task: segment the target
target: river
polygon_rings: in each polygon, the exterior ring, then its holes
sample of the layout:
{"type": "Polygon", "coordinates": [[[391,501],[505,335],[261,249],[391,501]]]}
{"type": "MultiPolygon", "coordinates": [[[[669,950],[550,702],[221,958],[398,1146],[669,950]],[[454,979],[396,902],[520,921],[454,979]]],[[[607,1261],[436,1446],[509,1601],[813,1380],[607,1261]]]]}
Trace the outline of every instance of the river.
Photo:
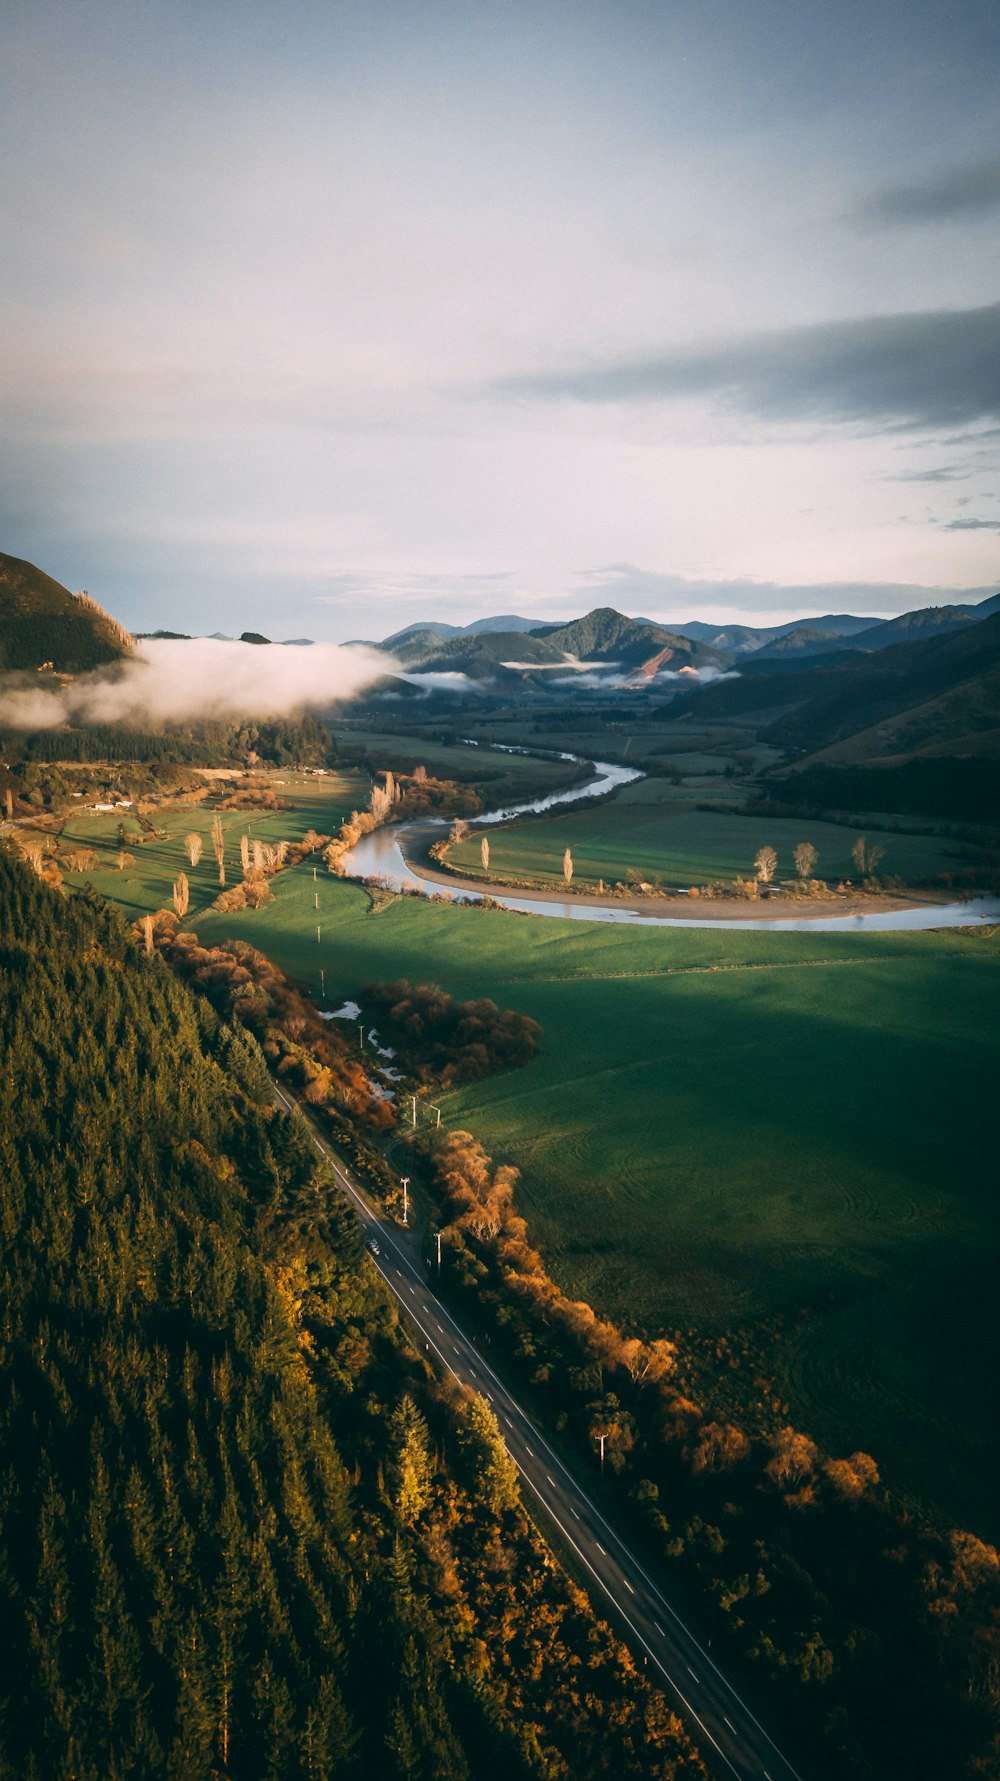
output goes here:
{"type": "MultiPolygon", "coordinates": [[[[986,925],[1000,921],[1000,897],[979,897],[953,903],[867,911],[836,916],[803,914],[712,918],[648,914],[589,897],[548,899],[514,896],[499,887],[482,892],[463,887],[454,889],[422,874],[405,855],[404,838],[420,835],[424,846],[433,833],[449,827],[445,820],[421,819],[408,823],[387,825],[362,838],[341,861],[344,875],[354,880],[375,880],[397,891],[416,890],[433,895],[449,894],[454,901],[479,902],[486,895],[505,908],[532,915],[634,926],[718,929],[752,929],[788,932],[878,932],[986,925]]],[[[571,788],[529,801],[486,812],[472,819],[470,827],[494,826],[528,813],[536,813],[584,799],[607,795],[618,787],[644,777],[639,770],[595,760],[594,777],[571,788]]],[[[535,751],[506,747],[501,752],[529,754],[535,751]]],[[[571,762],[579,758],[561,752],[553,758],[571,762]]]]}

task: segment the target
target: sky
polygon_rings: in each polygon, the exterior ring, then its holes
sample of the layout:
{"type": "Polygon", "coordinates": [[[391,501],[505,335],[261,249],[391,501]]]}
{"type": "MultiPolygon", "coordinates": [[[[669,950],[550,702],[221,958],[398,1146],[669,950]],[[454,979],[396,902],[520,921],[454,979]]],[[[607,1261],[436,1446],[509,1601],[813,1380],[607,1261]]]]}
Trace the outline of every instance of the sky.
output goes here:
{"type": "Polygon", "coordinates": [[[604,604],[665,621],[772,622],[827,610],[885,614],[995,591],[1000,560],[1000,10],[992,0],[407,0],[5,0],[0,19],[0,548],[95,596],[132,628],[352,640],[432,618],[460,624],[495,612],[558,619],[604,604]]]}

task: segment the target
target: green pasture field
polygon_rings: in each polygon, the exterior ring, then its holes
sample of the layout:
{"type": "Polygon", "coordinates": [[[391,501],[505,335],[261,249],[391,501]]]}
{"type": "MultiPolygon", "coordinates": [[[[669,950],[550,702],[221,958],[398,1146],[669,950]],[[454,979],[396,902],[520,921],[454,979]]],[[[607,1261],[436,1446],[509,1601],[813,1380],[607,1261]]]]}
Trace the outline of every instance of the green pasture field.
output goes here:
{"type": "MultiPolygon", "coordinates": [[[[99,812],[83,809],[69,817],[61,830],[60,853],[86,846],[101,855],[101,868],[66,880],[71,887],[90,882],[105,896],[119,904],[129,919],[171,905],[172,884],[182,869],[189,879],[191,918],[208,908],[221,889],[210,833],[217,800],[176,809],[168,804],[151,813],[150,819],[165,838],[139,842],[139,823],[133,811],[99,812]],[[191,867],[183,840],[189,831],[201,834],[204,849],[198,867],[191,867]],[[134,860],[122,873],[117,870],[119,820],[123,820],[128,836],[126,850],[134,860]]],[[[272,811],[221,811],[226,847],[227,885],[241,882],[240,839],[244,833],[273,845],[282,840],[298,842],[308,830],[334,835],[354,807],[367,804],[371,782],[368,773],[337,771],[319,777],[283,769],[266,776],[268,785],[290,808],[272,811]]]]}
{"type": "MultiPolygon", "coordinates": [[[[688,783],[687,794],[663,778],[648,778],[626,786],[614,796],[588,809],[520,819],[489,834],[490,872],[482,873],[479,831],[449,852],[449,862],[470,876],[532,880],[554,885],[563,884],[563,858],[567,845],[573,856],[574,884],[583,888],[623,881],[630,867],[643,878],[661,878],[666,888],[753,876],[754,855],[763,844],[773,845],[779,857],[778,878],[795,876],[793,852],[797,843],[810,840],[819,852],[817,875],[835,881],[858,876],[850,851],[859,829],[811,819],[786,819],[693,809],[691,786],[697,783],[700,799],[727,798],[730,781],[717,778],[688,783]]],[[[960,844],[930,836],[872,832],[868,838],[885,846],[880,872],[910,880],[964,865],[967,856],[960,844]]]]}
{"type": "Polygon", "coordinates": [[[522,1168],[519,1204],[563,1288],[631,1328],[683,1333],[699,1353],[719,1340],[748,1352],[737,1369],[708,1355],[695,1383],[708,1402],[751,1423],[788,1418],[837,1452],[872,1451],[885,1477],[922,1507],[995,1538],[1000,1531],[995,1483],[1000,1447],[993,1360],[1000,1209],[989,1117],[999,1074],[1000,937],[983,933],[805,934],[623,928],[400,899],[374,914],[365,891],[302,867],[278,876],[268,908],[196,920],[203,942],[238,933],[316,992],[322,965],[331,1008],[371,978],[437,982],[459,996],[486,994],[541,1021],[543,1050],[531,1067],[452,1093],[443,1104],[448,1124],[469,1126],[493,1154],[522,1168]]]}
{"type": "MultiPolygon", "coordinates": [[[[408,731],[379,731],[350,726],[338,731],[338,740],[346,755],[359,748],[367,752],[373,769],[387,768],[408,773],[418,764],[426,765],[429,775],[479,784],[488,807],[539,796],[571,784],[582,776],[582,769],[573,763],[524,755],[510,755],[485,747],[446,743],[408,731]]],[[[537,746],[579,753],[557,739],[540,741],[537,746]]]]}

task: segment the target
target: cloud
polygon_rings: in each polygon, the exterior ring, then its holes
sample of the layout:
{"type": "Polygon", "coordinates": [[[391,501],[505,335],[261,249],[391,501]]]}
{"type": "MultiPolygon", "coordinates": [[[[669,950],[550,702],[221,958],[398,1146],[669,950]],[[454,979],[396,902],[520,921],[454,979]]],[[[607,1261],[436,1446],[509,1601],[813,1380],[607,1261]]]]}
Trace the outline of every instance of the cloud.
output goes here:
{"type": "Polygon", "coordinates": [[[418,689],[428,692],[438,691],[479,695],[487,691],[480,682],[460,671],[429,671],[397,672],[395,677],[418,689]]]}
{"type": "Polygon", "coordinates": [[[666,351],[637,359],[510,377],[493,384],[491,392],[523,401],[573,401],[586,404],[647,403],[706,397],[722,406],[767,422],[817,422],[933,428],[1000,418],[1000,303],[978,308],[871,316],[726,339],[705,346],[666,351]]]}
{"type": "Polygon", "coordinates": [[[1000,530],[1000,519],[989,519],[971,517],[967,518],[957,518],[944,523],[943,529],[950,531],[1000,530]]]}
{"type": "Polygon", "coordinates": [[[320,707],[354,696],[373,681],[395,671],[396,664],[390,656],[366,648],[319,644],[291,651],[283,646],[201,639],[188,641],[145,641],[137,655],[117,668],[86,674],[55,691],[41,687],[11,688],[0,695],[0,722],[15,728],[46,729],[70,723],[120,724],[149,730],[171,722],[287,715],[307,706],[320,707]]]}
{"type": "Polygon", "coordinates": [[[784,584],[749,578],[696,578],[645,569],[625,561],[593,567],[577,576],[583,598],[646,614],[669,627],[707,610],[713,623],[720,607],[743,616],[725,622],[767,623],[760,615],[790,613],[803,619],[841,612],[881,617],[936,604],[968,603],[991,596],[995,586],[933,586],[905,583],[830,582],[815,584],[784,584]]]}
{"type": "Polygon", "coordinates": [[[967,220],[1000,207],[1000,156],[963,163],[925,179],[888,186],[866,197],[855,209],[855,220],[867,226],[905,226],[967,220]]]}
{"type": "Polygon", "coordinates": [[[968,479],[970,472],[958,466],[948,465],[930,469],[886,474],[882,481],[938,484],[968,479]]]}

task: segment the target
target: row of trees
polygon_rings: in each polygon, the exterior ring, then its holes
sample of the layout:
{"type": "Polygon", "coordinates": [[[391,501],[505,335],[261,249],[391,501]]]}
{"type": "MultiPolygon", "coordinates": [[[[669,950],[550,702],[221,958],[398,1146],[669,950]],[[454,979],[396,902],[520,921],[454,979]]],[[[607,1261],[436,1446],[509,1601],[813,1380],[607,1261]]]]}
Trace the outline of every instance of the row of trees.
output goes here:
{"type": "MultiPolygon", "coordinates": [[[[852,845],[851,854],[860,877],[864,880],[872,878],[885,853],[885,847],[869,842],[865,836],[859,836],[852,845]]],[[[819,858],[819,852],[811,842],[802,842],[795,847],[793,855],[797,877],[802,881],[809,881],[814,877],[819,858]]],[[[766,885],[772,882],[778,867],[778,854],[772,846],[764,845],[758,850],[754,860],[755,877],[758,883],[766,885]]]]}
{"type": "Polygon", "coordinates": [[[996,1685],[996,1652],[1000,1623],[1000,1555],[974,1535],[924,1527],[880,1489],[877,1463],[864,1452],[834,1458],[802,1431],[784,1426],[764,1439],[691,1400],[681,1381],[678,1350],[667,1340],[625,1336],[585,1303],[570,1301],[550,1278],[515,1206],[516,1169],[494,1165],[470,1133],[431,1134],[424,1139],[450,1264],[445,1277],[540,1399],[543,1415],[594,1462],[601,1445],[620,1512],[660,1562],[677,1570],[716,1611],[716,1628],[732,1656],[765,1676],[801,1733],[815,1772],[832,1778],[890,1776],[911,1781],[994,1775],[1000,1758],[1000,1700],[996,1685]]]}

